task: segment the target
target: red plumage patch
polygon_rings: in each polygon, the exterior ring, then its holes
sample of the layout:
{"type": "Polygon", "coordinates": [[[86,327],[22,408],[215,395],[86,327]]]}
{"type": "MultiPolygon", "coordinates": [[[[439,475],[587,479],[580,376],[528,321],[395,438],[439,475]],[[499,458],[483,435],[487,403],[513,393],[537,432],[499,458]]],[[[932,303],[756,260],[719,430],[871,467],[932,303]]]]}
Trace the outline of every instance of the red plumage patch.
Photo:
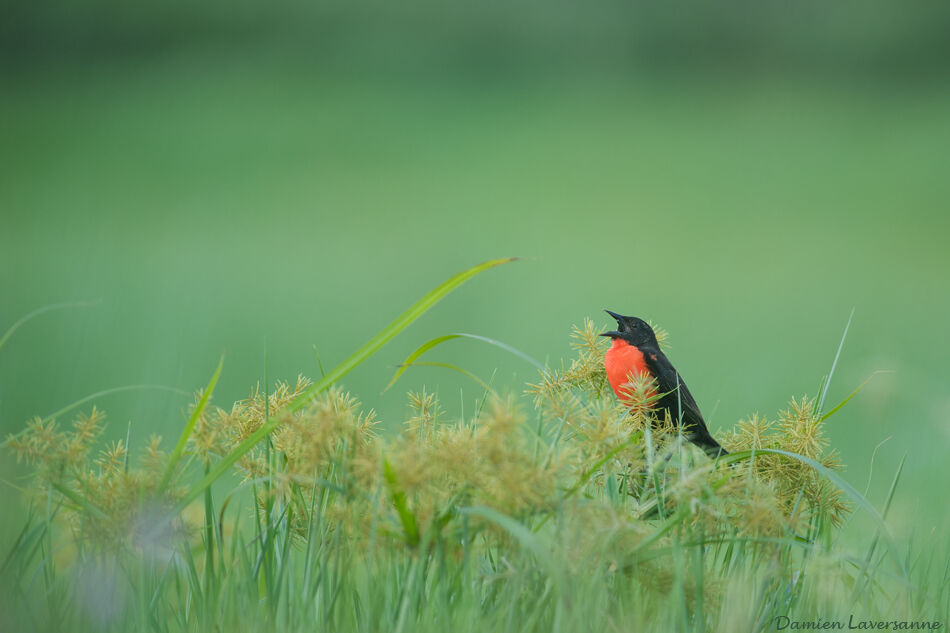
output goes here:
{"type": "Polygon", "coordinates": [[[645,361],[643,353],[635,346],[628,343],[622,339],[613,339],[612,347],[605,354],[605,366],[608,380],[615,394],[622,400],[628,400],[630,395],[624,385],[630,381],[630,374],[636,376],[650,373],[645,361]]]}

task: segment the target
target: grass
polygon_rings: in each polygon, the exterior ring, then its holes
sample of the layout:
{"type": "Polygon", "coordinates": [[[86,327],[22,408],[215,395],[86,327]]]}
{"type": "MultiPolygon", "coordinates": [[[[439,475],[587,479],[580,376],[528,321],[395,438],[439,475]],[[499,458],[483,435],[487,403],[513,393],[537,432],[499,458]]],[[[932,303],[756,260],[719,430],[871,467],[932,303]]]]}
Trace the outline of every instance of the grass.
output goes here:
{"type": "MultiPolygon", "coordinates": [[[[320,380],[266,386],[226,409],[211,404],[221,365],[199,396],[170,455],[155,438],[132,460],[127,438],[96,451],[104,416],[95,407],[63,431],[53,419],[38,419],[5,444],[36,467],[25,491],[30,513],[0,561],[4,627],[11,630],[270,631],[378,631],[777,630],[799,622],[890,623],[888,628],[945,626],[950,616],[950,556],[932,540],[895,541],[886,521],[902,475],[899,467],[881,511],[843,477],[823,425],[840,407],[823,412],[815,399],[799,398],[771,419],[753,415],[720,438],[732,454],[713,463],[683,441],[675,426],[651,418],[647,406],[653,385],[633,383],[634,404],[629,411],[611,397],[602,368],[603,343],[591,321],[574,330],[574,359],[558,368],[545,368],[523,395],[500,395],[487,388],[475,411],[459,419],[447,415],[432,392],[410,393],[411,414],[398,436],[378,436],[375,415],[334,384],[466,279],[507,260],[495,260],[461,273],[429,293],[320,380]],[[875,536],[860,547],[840,538],[845,521],[865,523],[875,536]]],[[[421,346],[407,364],[447,338],[421,346]]]]}

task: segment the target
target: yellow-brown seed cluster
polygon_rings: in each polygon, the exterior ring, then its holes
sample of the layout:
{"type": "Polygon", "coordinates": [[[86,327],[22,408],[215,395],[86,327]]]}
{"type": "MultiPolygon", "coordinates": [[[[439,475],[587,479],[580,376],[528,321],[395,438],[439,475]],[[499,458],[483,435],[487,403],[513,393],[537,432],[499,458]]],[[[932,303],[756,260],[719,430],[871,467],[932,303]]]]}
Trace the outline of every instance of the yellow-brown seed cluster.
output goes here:
{"type": "MultiPolygon", "coordinates": [[[[154,435],[137,463],[130,463],[127,446],[120,440],[111,443],[97,453],[93,453],[94,444],[102,432],[105,415],[94,407],[90,413],[78,415],[70,430],[60,430],[55,421],[33,420],[21,436],[11,438],[8,445],[19,458],[36,465],[39,477],[35,494],[45,494],[49,487],[64,497],[65,513],[80,539],[108,549],[156,547],[155,534],[147,528],[154,525],[157,514],[173,504],[180,492],[173,488],[162,490],[158,489],[167,461],[165,453],[160,449],[161,439],[154,435]]],[[[165,522],[162,533],[168,537],[178,527],[172,522],[165,522]]]]}
{"type": "MultiPolygon", "coordinates": [[[[778,449],[805,456],[832,470],[841,470],[837,451],[831,447],[824,431],[824,423],[816,413],[815,400],[804,396],[800,399],[792,399],[788,408],[780,412],[777,421],[770,421],[756,414],[743,421],[724,438],[724,442],[731,450],[778,449]]],[[[805,463],[777,454],[756,454],[750,464],[754,476],[772,487],[784,514],[793,522],[807,518],[820,510],[826,513],[835,525],[841,524],[850,509],[840,490],[805,463]]]]}

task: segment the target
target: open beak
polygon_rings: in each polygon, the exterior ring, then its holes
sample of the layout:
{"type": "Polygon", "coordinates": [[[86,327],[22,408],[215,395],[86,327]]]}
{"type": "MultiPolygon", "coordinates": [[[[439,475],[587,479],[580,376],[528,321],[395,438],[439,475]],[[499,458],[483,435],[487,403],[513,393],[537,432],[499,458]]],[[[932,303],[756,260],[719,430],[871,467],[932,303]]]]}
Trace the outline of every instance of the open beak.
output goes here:
{"type": "Polygon", "coordinates": [[[621,332],[624,328],[623,316],[609,310],[603,310],[616,320],[618,324],[618,330],[614,331],[609,331],[599,335],[612,338],[618,338],[622,336],[621,332]]]}
{"type": "Polygon", "coordinates": [[[618,323],[618,324],[622,324],[623,316],[609,310],[604,310],[605,312],[615,319],[618,323]]]}

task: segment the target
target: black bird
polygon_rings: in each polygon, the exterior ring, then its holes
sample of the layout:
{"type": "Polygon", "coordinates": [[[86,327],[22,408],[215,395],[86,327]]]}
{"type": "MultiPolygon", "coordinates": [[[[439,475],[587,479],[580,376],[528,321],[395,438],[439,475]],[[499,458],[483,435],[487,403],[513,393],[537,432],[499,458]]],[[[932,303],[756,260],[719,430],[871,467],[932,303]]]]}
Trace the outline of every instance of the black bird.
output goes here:
{"type": "Polygon", "coordinates": [[[605,309],[618,323],[617,330],[605,332],[600,335],[612,338],[612,345],[605,355],[605,366],[608,379],[614,391],[622,401],[630,397],[624,385],[628,383],[631,375],[648,374],[655,379],[660,396],[653,404],[653,408],[662,417],[665,411],[669,413],[670,419],[682,427],[684,435],[688,440],[699,447],[712,459],[728,453],[710,434],[698,406],[682,378],[660,348],[654,331],[646,322],[636,317],[624,316],[605,309]]]}

